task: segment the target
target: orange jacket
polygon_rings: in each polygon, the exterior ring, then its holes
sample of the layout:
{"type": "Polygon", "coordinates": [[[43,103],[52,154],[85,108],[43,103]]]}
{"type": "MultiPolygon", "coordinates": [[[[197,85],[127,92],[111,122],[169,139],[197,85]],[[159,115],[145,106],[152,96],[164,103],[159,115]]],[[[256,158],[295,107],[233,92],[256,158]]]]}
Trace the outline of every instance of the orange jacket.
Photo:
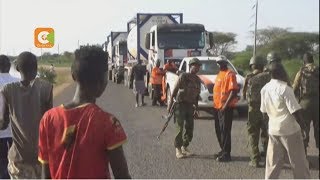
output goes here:
{"type": "MultiPolygon", "coordinates": [[[[214,100],[213,104],[214,108],[219,109],[221,109],[225,103],[229,96],[232,90],[237,90],[239,89],[237,84],[236,77],[235,73],[232,71],[228,69],[228,70],[219,72],[216,78],[215,83],[213,90],[213,100],[214,100]]],[[[234,107],[238,100],[239,99],[235,97],[229,102],[228,107],[234,107]]]]}
{"type": "Polygon", "coordinates": [[[151,84],[155,84],[159,85],[160,84],[161,86],[162,82],[162,78],[164,75],[164,71],[157,67],[155,67],[152,69],[152,73],[150,78],[150,82],[151,84]]]}

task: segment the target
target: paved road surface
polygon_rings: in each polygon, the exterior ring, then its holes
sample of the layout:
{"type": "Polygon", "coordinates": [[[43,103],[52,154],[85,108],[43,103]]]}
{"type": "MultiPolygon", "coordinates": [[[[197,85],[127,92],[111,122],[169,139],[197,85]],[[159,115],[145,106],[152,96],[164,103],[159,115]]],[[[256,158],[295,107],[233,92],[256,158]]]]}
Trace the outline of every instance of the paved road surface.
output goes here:
{"type": "MultiPolygon", "coordinates": [[[[104,110],[113,113],[121,122],[128,136],[128,141],[124,146],[126,156],[130,172],[133,178],[142,178],[146,179],[153,178],[254,178],[264,178],[264,168],[252,168],[248,166],[249,158],[246,148],[247,141],[245,128],[246,124],[246,119],[237,117],[237,113],[233,122],[232,137],[232,157],[233,161],[228,163],[222,163],[216,162],[213,158],[213,154],[219,150],[218,143],[216,139],[214,128],[214,124],[210,115],[205,113],[201,112],[201,116],[208,116],[208,118],[204,118],[195,122],[194,140],[191,142],[190,149],[197,154],[192,157],[179,160],[175,159],[175,150],[173,144],[173,140],[175,133],[174,123],[170,123],[159,142],[156,138],[164,122],[160,117],[166,112],[164,107],[151,107],[150,99],[146,96],[147,107],[134,108],[134,97],[133,92],[122,85],[118,85],[110,82],[104,94],[99,98],[98,103],[104,110]]],[[[311,137],[311,145],[308,158],[312,164],[311,171],[313,178],[319,178],[319,160],[317,155],[318,151],[315,147],[314,139],[311,137]]],[[[58,105],[72,99],[75,87],[72,85],[66,89],[63,93],[54,99],[54,104],[58,105]]],[[[286,168],[282,171],[281,178],[293,178],[290,168],[286,168]]]]}

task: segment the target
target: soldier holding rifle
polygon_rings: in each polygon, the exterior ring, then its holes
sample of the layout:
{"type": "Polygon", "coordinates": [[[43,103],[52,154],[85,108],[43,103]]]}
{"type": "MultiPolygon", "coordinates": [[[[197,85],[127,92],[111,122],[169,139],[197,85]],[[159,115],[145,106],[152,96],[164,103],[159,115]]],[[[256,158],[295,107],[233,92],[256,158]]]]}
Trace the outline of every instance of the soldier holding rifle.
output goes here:
{"type": "Polygon", "coordinates": [[[201,64],[200,60],[194,57],[189,63],[190,69],[190,73],[182,73],[179,77],[177,83],[174,88],[173,93],[170,99],[168,106],[168,112],[170,112],[171,107],[173,104],[173,99],[176,99],[176,102],[174,110],[174,116],[177,129],[177,134],[175,138],[174,143],[176,150],[176,157],[179,159],[193,154],[187,148],[193,137],[194,121],[194,117],[197,113],[198,105],[199,93],[200,95],[201,82],[200,78],[196,75],[199,71],[201,64]],[[184,133],[183,128],[186,128],[184,133]]]}

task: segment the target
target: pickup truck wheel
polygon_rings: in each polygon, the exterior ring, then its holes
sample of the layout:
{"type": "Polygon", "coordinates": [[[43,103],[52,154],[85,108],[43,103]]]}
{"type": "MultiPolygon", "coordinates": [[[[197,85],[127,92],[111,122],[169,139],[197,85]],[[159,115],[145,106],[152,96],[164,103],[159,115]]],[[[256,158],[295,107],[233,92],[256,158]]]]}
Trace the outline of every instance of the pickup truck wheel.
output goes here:
{"type": "Polygon", "coordinates": [[[166,96],[167,101],[167,105],[171,104],[170,103],[171,94],[170,87],[168,87],[166,91],[167,98],[166,96]]]}

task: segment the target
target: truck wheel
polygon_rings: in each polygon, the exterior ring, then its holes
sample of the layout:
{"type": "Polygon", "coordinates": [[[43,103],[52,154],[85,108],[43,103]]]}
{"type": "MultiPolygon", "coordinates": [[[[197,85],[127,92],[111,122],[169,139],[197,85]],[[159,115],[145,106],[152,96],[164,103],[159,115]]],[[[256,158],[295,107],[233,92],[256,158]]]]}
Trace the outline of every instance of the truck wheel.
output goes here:
{"type": "Polygon", "coordinates": [[[119,84],[121,83],[121,78],[119,77],[116,78],[116,83],[119,84]]]}
{"type": "Polygon", "coordinates": [[[167,101],[167,105],[171,104],[170,103],[171,94],[170,87],[168,87],[166,92],[167,98],[166,96],[167,101]]]}
{"type": "Polygon", "coordinates": [[[108,80],[112,80],[112,70],[109,70],[108,73],[108,80]]]}

